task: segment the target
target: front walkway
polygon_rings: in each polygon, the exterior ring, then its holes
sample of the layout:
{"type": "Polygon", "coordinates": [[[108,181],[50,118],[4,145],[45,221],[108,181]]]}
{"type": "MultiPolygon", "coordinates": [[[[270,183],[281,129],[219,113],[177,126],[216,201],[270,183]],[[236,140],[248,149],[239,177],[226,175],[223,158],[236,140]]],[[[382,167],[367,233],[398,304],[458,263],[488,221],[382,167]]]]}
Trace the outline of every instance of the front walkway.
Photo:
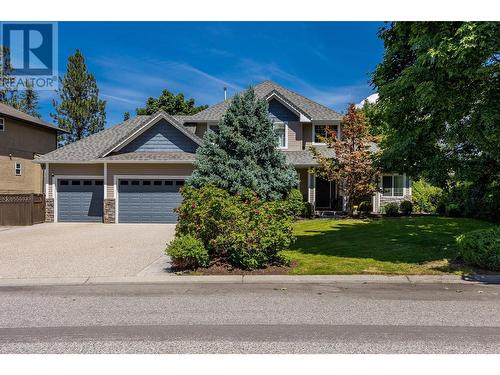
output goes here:
{"type": "Polygon", "coordinates": [[[168,258],[163,254],[167,243],[174,237],[175,225],[171,224],[118,224],[114,225],[96,224],[51,224],[47,223],[26,227],[0,227],[0,279],[33,278],[108,277],[125,277],[161,273],[168,264],[168,258]]]}

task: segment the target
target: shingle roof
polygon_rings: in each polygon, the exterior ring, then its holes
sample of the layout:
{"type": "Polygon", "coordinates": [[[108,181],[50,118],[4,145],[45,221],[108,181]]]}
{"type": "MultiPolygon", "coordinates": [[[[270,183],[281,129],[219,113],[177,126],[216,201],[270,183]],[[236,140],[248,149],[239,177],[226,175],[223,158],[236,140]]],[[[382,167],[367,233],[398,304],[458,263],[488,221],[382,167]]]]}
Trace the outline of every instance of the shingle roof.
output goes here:
{"type": "MultiPolygon", "coordinates": [[[[302,111],[312,120],[339,120],[343,117],[341,114],[325,106],[311,100],[303,96],[285,88],[272,81],[267,80],[259,84],[254,87],[255,94],[260,98],[266,98],[274,92],[278,94],[291,104],[294,107],[302,111]]],[[[218,121],[220,120],[227,109],[232,99],[228,99],[204,110],[194,115],[183,118],[184,122],[195,122],[218,121]]]]}
{"type": "Polygon", "coordinates": [[[75,142],[66,145],[42,156],[35,160],[39,162],[68,161],[66,162],[76,161],[92,161],[99,158],[108,150],[122,141],[134,131],[149,120],[152,117],[148,115],[141,115],[127,120],[122,123],[94,134],[75,142]]]}
{"type": "MultiPolygon", "coordinates": [[[[161,153],[154,152],[148,153],[140,152],[106,155],[132,135],[137,130],[144,126],[156,117],[162,115],[166,117],[187,136],[201,143],[201,139],[179,124],[190,122],[217,121],[228,106],[231,100],[227,100],[192,116],[170,116],[162,112],[152,115],[141,115],[130,119],[122,123],[43,155],[35,160],[41,163],[64,162],[95,162],[108,160],[112,161],[125,160],[169,160],[190,161],[194,160],[194,154],[188,153],[161,153]]],[[[314,120],[327,120],[340,119],[341,115],[334,111],[280,86],[270,81],[266,81],[254,87],[257,97],[267,97],[275,92],[292,106],[298,109],[314,120]]],[[[284,151],[291,164],[298,165],[315,164],[314,159],[308,150],[300,151],[284,151]]]]}
{"type": "MultiPolygon", "coordinates": [[[[297,166],[311,166],[318,165],[312,154],[309,150],[300,150],[298,151],[282,151],[285,155],[288,163],[297,166]]],[[[333,149],[325,147],[316,146],[320,151],[324,155],[330,158],[335,157],[335,153],[333,149]]]]}
{"type": "Polygon", "coordinates": [[[123,153],[113,154],[105,157],[101,160],[106,161],[110,160],[113,161],[164,161],[193,162],[195,159],[195,153],[181,152],[130,152],[128,153],[123,153]]]}
{"type": "Polygon", "coordinates": [[[0,116],[2,115],[28,122],[32,124],[37,125],[57,131],[62,132],[68,132],[52,124],[46,122],[36,117],[27,114],[11,106],[7,105],[3,103],[0,103],[0,116]]]}

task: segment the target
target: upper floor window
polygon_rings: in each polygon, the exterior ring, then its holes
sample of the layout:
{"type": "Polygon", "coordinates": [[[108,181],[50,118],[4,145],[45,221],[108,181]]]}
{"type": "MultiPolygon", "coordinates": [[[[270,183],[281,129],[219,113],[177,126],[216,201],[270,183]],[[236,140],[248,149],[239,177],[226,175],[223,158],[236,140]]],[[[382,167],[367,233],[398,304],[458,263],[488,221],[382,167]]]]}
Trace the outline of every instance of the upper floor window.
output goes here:
{"type": "Polygon", "coordinates": [[[272,125],[274,125],[274,129],[278,142],[278,147],[281,148],[287,148],[286,125],[285,123],[281,122],[276,122],[272,125]]]}
{"type": "Polygon", "coordinates": [[[326,137],[327,135],[327,129],[329,129],[334,130],[338,135],[338,126],[336,125],[323,125],[313,124],[313,143],[318,144],[324,144],[324,142],[319,138],[322,137],[326,137]]]}
{"type": "Polygon", "coordinates": [[[21,163],[15,163],[15,175],[17,176],[21,176],[22,172],[22,168],[21,163]]]}
{"type": "Polygon", "coordinates": [[[212,132],[219,133],[219,126],[215,124],[208,124],[207,126],[207,130],[214,131],[212,132]]]}
{"type": "Polygon", "coordinates": [[[5,129],[5,122],[4,118],[0,118],[0,131],[4,131],[5,129]]]}
{"type": "Polygon", "coordinates": [[[387,175],[382,177],[382,186],[383,196],[404,196],[404,175],[387,175]]]}

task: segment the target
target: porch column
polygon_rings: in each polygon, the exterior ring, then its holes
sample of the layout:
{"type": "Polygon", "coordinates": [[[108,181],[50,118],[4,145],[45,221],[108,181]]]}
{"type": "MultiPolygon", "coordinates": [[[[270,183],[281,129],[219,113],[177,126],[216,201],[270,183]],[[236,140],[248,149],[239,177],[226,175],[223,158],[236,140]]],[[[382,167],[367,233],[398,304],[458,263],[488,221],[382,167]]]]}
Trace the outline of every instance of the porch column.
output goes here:
{"type": "Polygon", "coordinates": [[[315,206],[315,176],[308,171],[308,202],[315,206]]]}

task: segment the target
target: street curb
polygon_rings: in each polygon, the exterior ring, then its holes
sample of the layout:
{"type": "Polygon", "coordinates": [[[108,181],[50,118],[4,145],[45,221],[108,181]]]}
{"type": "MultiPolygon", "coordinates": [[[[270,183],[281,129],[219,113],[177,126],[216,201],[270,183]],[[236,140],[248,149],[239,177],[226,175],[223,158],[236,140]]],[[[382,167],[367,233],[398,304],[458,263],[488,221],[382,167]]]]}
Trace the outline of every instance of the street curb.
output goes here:
{"type": "Polygon", "coordinates": [[[375,283],[384,284],[428,284],[432,283],[453,284],[471,284],[483,283],[500,284],[500,275],[477,275],[463,278],[455,275],[419,275],[397,276],[375,275],[221,275],[199,276],[183,276],[168,274],[160,275],[112,277],[34,278],[20,279],[8,278],[0,279],[0,287],[43,286],[54,286],[59,285],[64,286],[122,284],[217,284],[310,284],[343,283],[371,284],[375,283]]]}

